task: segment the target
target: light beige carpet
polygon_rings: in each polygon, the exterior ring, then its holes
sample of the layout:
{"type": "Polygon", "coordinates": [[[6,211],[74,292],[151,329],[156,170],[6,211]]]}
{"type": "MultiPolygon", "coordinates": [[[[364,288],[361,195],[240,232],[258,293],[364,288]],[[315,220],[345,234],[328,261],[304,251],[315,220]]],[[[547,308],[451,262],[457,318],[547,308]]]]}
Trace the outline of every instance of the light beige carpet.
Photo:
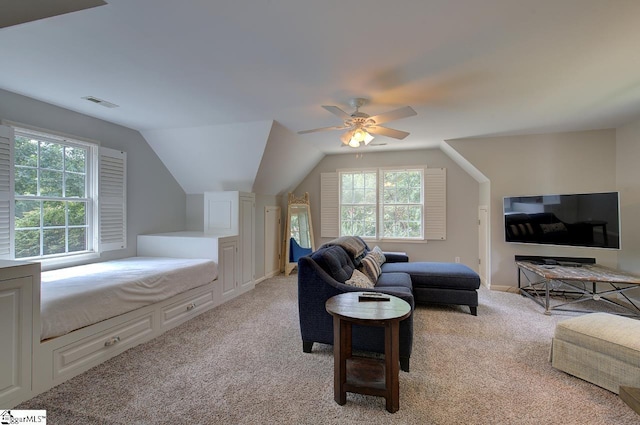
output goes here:
{"type": "Polygon", "coordinates": [[[333,359],[331,346],[315,344],[312,354],[303,353],[298,325],[296,276],[272,278],[259,284],[256,289],[121,355],[21,405],[19,409],[46,409],[51,424],[452,424],[639,424],[640,417],[614,394],[552,368],[548,360],[550,343],[555,324],[568,316],[545,316],[540,306],[517,294],[481,290],[477,317],[471,316],[465,307],[439,307],[419,306],[415,313],[415,331],[410,373],[400,372],[400,410],[394,414],[386,412],[383,398],[348,394],[346,406],[338,406],[333,399],[333,359]]]}

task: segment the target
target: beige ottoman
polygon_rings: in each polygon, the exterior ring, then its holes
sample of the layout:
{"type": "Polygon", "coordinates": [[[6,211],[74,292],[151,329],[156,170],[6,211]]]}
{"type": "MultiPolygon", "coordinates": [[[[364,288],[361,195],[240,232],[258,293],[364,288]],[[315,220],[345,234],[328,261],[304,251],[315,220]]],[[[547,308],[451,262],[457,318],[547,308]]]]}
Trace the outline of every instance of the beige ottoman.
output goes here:
{"type": "Polygon", "coordinates": [[[551,359],[553,367],[592,383],[615,393],[619,393],[619,386],[640,387],[640,321],[626,317],[605,313],[592,313],[558,322],[552,344],[551,359]]]}

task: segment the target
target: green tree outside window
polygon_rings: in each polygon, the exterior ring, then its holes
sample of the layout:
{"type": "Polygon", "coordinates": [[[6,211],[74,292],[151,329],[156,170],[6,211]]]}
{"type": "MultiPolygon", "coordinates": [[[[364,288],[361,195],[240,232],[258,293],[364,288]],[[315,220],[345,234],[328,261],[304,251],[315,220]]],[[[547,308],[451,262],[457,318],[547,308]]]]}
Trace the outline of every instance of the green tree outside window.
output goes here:
{"type": "Polygon", "coordinates": [[[86,251],[88,247],[88,224],[87,171],[88,149],[70,144],[58,143],[18,134],[15,139],[15,258],[39,257],[86,251]]]}

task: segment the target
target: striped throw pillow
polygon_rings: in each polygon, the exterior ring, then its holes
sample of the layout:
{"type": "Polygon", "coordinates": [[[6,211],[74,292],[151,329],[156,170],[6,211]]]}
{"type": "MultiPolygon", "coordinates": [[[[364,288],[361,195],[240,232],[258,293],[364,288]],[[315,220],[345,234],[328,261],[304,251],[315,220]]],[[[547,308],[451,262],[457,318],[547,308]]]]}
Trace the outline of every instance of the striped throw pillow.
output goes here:
{"type": "Polygon", "coordinates": [[[381,269],[373,255],[368,254],[361,260],[360,270],[375,284],[381,272],[381,269]]]}

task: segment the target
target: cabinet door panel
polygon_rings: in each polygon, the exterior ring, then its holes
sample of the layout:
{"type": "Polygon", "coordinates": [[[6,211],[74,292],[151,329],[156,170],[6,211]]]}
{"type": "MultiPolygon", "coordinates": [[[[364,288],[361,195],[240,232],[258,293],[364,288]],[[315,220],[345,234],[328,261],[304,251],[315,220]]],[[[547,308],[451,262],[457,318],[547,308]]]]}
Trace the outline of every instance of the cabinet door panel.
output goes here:
{"type": "Polygon", "coordinates": [[[237,243],[228,243],[223,245],[222,243],[220,257],[221,260],[219,273],[222,280],[223,297],[228,298],[235,292],[237,284],[237,278],[236,274],[237,270],[236,261],[236,255],[237,243]]]}
{"type": "Polygon", "coordinates": [[[0,288],[0,401],[5,401],[17,397],[21,394],[30,390],[31,334],[31,279],[26,277],[2,281],[0,288]]]}

